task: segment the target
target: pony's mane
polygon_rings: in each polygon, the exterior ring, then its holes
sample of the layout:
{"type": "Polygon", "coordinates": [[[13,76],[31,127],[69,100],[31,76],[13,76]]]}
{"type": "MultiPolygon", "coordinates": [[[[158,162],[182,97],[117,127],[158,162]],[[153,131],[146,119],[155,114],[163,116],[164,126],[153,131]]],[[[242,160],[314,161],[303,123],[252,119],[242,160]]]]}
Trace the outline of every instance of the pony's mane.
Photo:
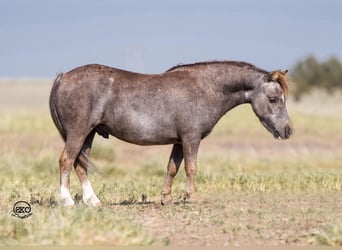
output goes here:
{"type": "Polygon", "coordinates": [[[284,71],[279,70],[275,71],[278,72],[278,76],[276,80],[280,85],[283,90],[285,97],[287,97],[289,92],[289,85],[288,80],[286,76],[287,71],[284,71]]]}
{"type": "Polygon", "coordinates": [[[218,64],[228,65],[246,68],[249,69],[262,73],[266,73],[268,72],[264,70],[257,67],[252,64],[246,62],[240,61],[205,61],[203,62],[198,62],[190,64],[179,64],[170,68],[166,72],[174,71],[174,70],[192,67],[201,66],[205,65],[203,66],[218,64]]]}
{"type": "Polygon", "coordinates": [[[257,67],[252,64],[246,62],[240,61],[205,61],[203,62],[198,62],[190,64],[182,64],[176,65],[168,69],[166,72],[170,72],[172,71],[184,69],[199,66],[205,66],[217,64],[229,65],[243,68],[251,70],[267,75],[277,72],[277,78],[275,79],[271,79],[279,83],[284,92],[285,96],[288,96],[289,88],[288,79],[287,81],[286,75],[287,71],[282,72],[284,71],[279,70],[271,72],[262,69],[257,67]]]}

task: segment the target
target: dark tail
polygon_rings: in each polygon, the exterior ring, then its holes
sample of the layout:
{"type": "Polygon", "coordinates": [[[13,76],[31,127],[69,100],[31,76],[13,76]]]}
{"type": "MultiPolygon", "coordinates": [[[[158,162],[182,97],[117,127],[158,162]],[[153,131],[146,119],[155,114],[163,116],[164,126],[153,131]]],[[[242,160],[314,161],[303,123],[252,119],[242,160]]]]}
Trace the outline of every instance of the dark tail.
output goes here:
{"type": "MultiPolygon", "coordinates": [[[[50,93],[49,104],[50,108],[50,112],[52,119],[60,134],[65,143],[66,141],[66,132],[64,127],[63,122],[59,114],[56,106],[57,102],[57,93],[59,86],[64,74],[63,73],[59,73],[55,79],[50,93]]],[[[101,175],[103,175],[103,173],[90,159],[84,152],[82,149],[78,157],[78,160],[84,168],[88,170],[92,173],[97,173],[101,175]]]]}
{"type": "Polygon", "coordinates": [[[64,141],[65,143],[66,139],[66,132],[64,128],[63,124],[61,120],[56,107],[57,99],[57,91],[59,87],[61,79],[62,79],[64,74],[63,73],[59,73],[54,81],[50,94],[49,104],[50,108],[50,112],[52,119],[60,134],[64,141]]]}
{"type": "Polygon", "coordinates": [[[89,172],[93,174],[97,174],[103,177],[105,176],[105,173],[94,164],[88,156],[88,155],[83,152],[85,151],[81,151],[80,155],[78,156],[78,160],[84,168],[88,170],[89,172]]]}

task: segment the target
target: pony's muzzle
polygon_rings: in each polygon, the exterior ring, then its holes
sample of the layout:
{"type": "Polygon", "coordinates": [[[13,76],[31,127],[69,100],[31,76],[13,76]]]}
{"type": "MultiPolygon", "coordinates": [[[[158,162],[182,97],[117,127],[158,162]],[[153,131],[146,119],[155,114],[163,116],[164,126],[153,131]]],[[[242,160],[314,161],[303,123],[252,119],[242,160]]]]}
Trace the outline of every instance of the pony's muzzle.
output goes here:
{"type": "Polygon", "coordinates": [[[273,134],[274,138],[275,138],[280,140],[287,139],[293,134],[293,130],[291,125],[287,124],[286,126],[285,124],[285,127],[283,131],[281,130],[275,130],[273,134]]]}
{"type": "Polygon", "coordinates": [[[289,124],[288,123],[285,127],[284,136],[285,139],[288,139],[293,133],[293,129],[291,125],[289,124]]]}

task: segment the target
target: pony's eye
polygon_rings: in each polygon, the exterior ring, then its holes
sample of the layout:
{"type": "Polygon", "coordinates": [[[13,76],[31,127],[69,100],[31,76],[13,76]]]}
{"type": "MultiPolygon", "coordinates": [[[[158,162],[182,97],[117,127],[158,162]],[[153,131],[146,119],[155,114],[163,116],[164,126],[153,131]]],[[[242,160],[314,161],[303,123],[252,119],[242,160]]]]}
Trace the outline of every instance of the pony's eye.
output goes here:
{"type": "Polygon", "coordinates": [[[269,102],[272,103],[277,103],[278,102],[278,98],[276,97],[269,97],[269,102]]]}

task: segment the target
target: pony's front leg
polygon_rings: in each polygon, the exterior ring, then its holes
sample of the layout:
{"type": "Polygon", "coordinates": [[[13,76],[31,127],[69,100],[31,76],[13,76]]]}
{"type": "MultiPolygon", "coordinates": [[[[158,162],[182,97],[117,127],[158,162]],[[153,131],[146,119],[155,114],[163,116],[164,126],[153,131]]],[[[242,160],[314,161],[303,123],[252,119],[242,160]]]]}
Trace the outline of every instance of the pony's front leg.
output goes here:
{"type": "Polygon", "coordinates": [[[167,173],[161,193],[161,204],[164,205],[172,202],[172,197],[171,192],[172,188],[173,180],[177,173],[183,159],[183,149],[181,144],[174,144],[173,147],[169,160],[167,168],[167,173]]]}
{"type": "Polygon", "coordinates": [[[184,200],[187,201],[194,200],[195,186],[195,177],[197,169],[197,155],[200,143],[200,138],[192,138],[188,140],[183,140],[183,151],[185,163],[186,178],[185,195],[184,200]]]}

